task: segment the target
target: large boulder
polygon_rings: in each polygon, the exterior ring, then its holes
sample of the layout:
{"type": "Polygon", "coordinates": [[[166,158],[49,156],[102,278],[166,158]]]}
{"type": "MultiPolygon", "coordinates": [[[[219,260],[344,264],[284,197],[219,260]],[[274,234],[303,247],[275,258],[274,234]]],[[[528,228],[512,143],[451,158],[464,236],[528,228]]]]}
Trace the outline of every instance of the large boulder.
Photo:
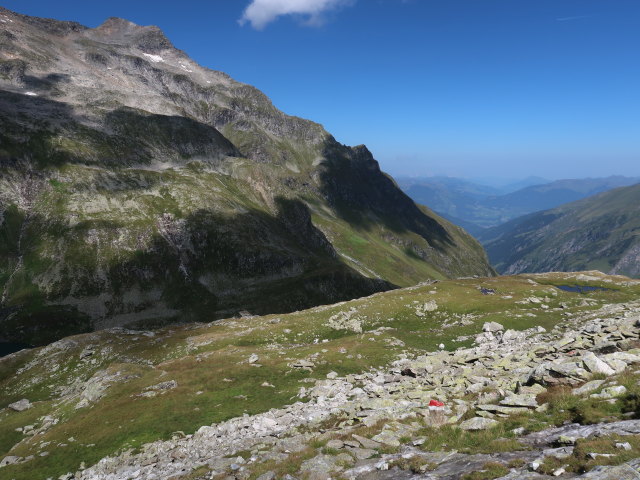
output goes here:
{"type": "Polygon", "coordinates": [[[592,352],[587,352],[582,356],[582,360],[585,368],[590,372],[594,374],[603,374],[609,376],[615,374],[615,370],[612,368],[605,362],[599,358],[592,352]]]}
{"type": "Polygon", "coordinates": [[[492,419],[481,417],[475,417],[461,423],[460,428],[464,430],[474,431],[481,430],[485,430],[493,427],[499,424],[497,421],[492,419]]]}
{"type": "Polygon", "coordinates": [[[496,322],[485,322],[483,326],[483,332],[489,332],[493,333],[500,332],[504,330],[504,326],[496,322]]]}
{"type": "Polygon", "coordinates": [[[24,411],[32,407],[32,406],[31,402],[27,399],[22,399],[18,401],[8,405],[8,408],[15,411],[20,412],[24,411]]]}

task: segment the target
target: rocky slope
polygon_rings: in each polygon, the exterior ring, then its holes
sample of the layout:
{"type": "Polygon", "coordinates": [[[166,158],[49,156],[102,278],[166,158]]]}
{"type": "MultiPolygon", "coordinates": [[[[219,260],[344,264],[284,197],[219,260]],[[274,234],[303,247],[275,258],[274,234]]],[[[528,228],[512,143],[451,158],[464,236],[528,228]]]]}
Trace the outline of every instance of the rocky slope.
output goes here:
{"type": "Polygon", "coordinates": [[[613,190],[553,209],[524,216],[483,232],[478,236],[486,248],[493,265],[501,272],[510,274],[525,272],[566,271],[594,269],[613,274],[621,274],[636,277],[640,276],[640,194],[640,184],[613,190]]]}
{"type": "Polygon", "coordinates": [[[363,295],[428,279],[493,273],[480,246],[463,231],[407,198],[382,171],[367,148],[341,145],[318,124],[279,112],[264,94],[221,73],[201,67],[172,45],[157,27],[144,27],[113,17],[94,30],[75,23],[30,17],[0,9],[0,329],[3,340],[40,344],[76,332],[121,325],[155,325],[167,322],[221,318],[244,310],[253,313],[282,312],[363,295]]]}
{"type": "Polygon", "coordinates": [[[19,352],[0,361],[0,474],[17,480],[46,478],[83,479],[314,479],[343,478],[364,479],[419,478],[437,480],[592,478],[616,480],[637,478],[640,462],[640,340],[640,281],[588,272],[577,274],[552,274],[444,281],[388,292],[340,304],[285,315],[226,320],[206,325],[179,326],[152,332],[115,329],[66,338],[47,347],[19,352]],[[585,294],[563,291],[557,287],[576,283],[609,288],[585,294]],[[431,400],[442,401],[443,407],[428,408],[431,400]]]}

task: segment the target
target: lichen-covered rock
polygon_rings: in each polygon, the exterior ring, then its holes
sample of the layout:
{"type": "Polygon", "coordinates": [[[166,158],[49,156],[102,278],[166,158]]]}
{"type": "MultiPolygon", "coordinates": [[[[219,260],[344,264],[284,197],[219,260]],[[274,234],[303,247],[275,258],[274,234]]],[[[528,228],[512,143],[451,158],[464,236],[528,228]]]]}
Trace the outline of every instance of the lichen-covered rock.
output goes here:
{"type": "Polygon", "coordinates": [[[485,322],[482,328],[483,332],[489,332],[493,333],[500,332],[504,330],[504,326],[496,322],[485,322]]]}
{"type": "Polygon", "coordinates": [[[502,405],[516,407],[523,407],[534,408],[538,407],[538,403],[536,399],[536,395],[532,394],[524,395],[526,394],[513,395],[509,395],[499,402],[502,405]]]}
{"type": "Polygon", "coordinates": [[[582,356],[582,360],[586,369],[593,374],[597,374],[612,375],[616,373],[608,364],[599,358],[592,352],[587,352],[582,356]]]}
{"type": "Polygon", "coordinates": [[[464,430],[485,430],[493,427],[499,424],[497,421],[492,419],[480,417],[475,417],[461,423],[460,428],[464,430]]]}
{"type": "Polygon", "coordinates": [[[27,399],[22,399],[18,401],[10,404],[8,406],[9,409],[19,412],[21,412],[30,408],[33,406],[31,402],[27,399]]]}
{"type": "Polygon", "coordinates": [[[608,399],[621,397],[623,395],[627,392],[627,388],[621,384],[617,386],[612,386],[604,388],[599,394],[592,394],[591,397],[594,398],[608,399]]]}
{"type": "Polygon", "coordinates": [[[572,392],[575,395],[585,395],[594,391],[600,388],[605,382],[605,380],[593,380],[586,383],[578,388],[573,389],[572,392]]]}

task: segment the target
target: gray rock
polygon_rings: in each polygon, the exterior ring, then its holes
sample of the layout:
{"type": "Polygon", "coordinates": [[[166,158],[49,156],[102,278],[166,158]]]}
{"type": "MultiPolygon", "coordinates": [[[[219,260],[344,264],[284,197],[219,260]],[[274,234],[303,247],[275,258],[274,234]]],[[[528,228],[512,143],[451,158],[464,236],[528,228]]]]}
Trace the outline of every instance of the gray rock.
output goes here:
{"type": "Polygon", "coordinates": [[[377,454],[377,451],[372,449],[356,448],[349,450],[353,453],[357,460],[365,460],[371,458],[377,454]]]}
{"type": "Polygon", "coordinates": [[[276,476],[276,475],[273,471],[269,471],[259,476],[256,480],[274,480],[276,476]]]}
{"type": "Polygon", "coordinates": [[[335,450],[341,449],[344,447],[344,443],[340,440],[334,439],[327,441],[326,447],[332,449],[337,449],[335,450]]]}
{"type": "Polygon", "coordinates": [[[501,339],[501,343],[509,343],[519,341],[526,335],[526,333],[518,331],[512,330],[506,330],[503,334],[501,339]]]}
{"type": "Polygon", "coordinates": [[[379,434],[372,437],[372,440],[379,443],[393,447],[397,447],[400,446],[399,435],[396,433],[389,430],[384,430],[379,434]]]}
{"type": "Polygon", "coordinates": [[[605,358],[605,360],[609,366],[613,369],[616,374],[621,373],[628,367],[627,363],[619,359],[612,357],[608,357],[610,358],[605,358]]]}
{"type": "Polygon", "coordinates": [[[460,424],[460,428],[464,430],[470,430],[472,431],[489,429],[499,424],[496,420],[480,417],[475,417],[465,421],[460,424]]]}
{"type": "Polygon", "coordinates": [[[366,449],[376,449],[381,448],[382,445],[380,443],[370,439],[354,434],[351,436],[357,441],[366,449]]]}
{"type": "Polygon", "coordinates": [[[21,412],[31,408],[32,406],[31,402],[27,399],[22,399],[18,401],[8,405],[8,408],[18,412],[21,412]]]}
{"type": "Polygon", "coordinates": [[[577,438],[572,436],[565,435],[561,435],[557,440],[557,443],[563,445],[575,445],[577,438]]]}
{"type": "Polygon", "coordinates": [[[528,408],[524,407],[511,407],[500,405],[485,404],[487,405],[478,405],[476,409],[481,410],[477,414],[486,418],[485,412],[491,412],[506,415],[520,414],[528,411],[528,408]]]}
{"type": "Polygon", "coordinates": [[[572,390],[573,395],[585,395],[594,391],[600,388],[605,382],[605,380],[593,380],[586,383],[580,387],[572,390]]]}
{"type": "Polygon", "coordinates": [[[259,360],[259,356],[256,354],[254,353],[250,355],[248,359],[248,363],[253,364],[257,363],[259,360]]]}
{"type": "Polygon", "coordinates": [[[488,332],[493,333],[500,332],[504,330],[504,326],[496,322],[485,322],[482,328],[483,332],[488,332]]]}
{"type": "Polygon", "coordinates": [[[534,408],[538,407],[538,403],[536,399],[536,395],[533,394],[523,395],[509,395],[499,402],[502,405],[516,407],[523,407],[534,408]]]}
{"type": "Polygon", "coordinates": [[[145,388],[145,390],[149,390],[160,391],[169,390],[177,388],[178,386],[177,382],[175,380],[171,380],[169,381],[161,382],[161,383],[151,386],[145,388]]]}
{"type": "Polygon", "coordinates": [[[14,456],[5,456],[0,463],[0,467],[4,467],[10,465],[16,464],[23,460],[22,457],[14,456]]]}
{"type": "MultiPolygon", "coordinates": [[[[539,480],[548,479],[548,476],[539,474],[534,472],[524,472],[517,470],[519,471],[513,471],[506,475],[495,480],[539,480]]],[[[534,464],[535,462],[531,463],[534,464]]]]}
{"type": "Polygon", "coordinates": [[[627,364],[635,364],[640,363],[640,355],[632,354],[628,352],[613,352],[615,353],[608,354],[603,356],[604,360],[608,362],[610,360],[617,360],[625,362],[627,364]]]}
{"type": "Polygon", "coordinates": [[[302,359],[300,359],[290,364],[291,367],[295,368],[311,370],[315,367],[314,363],[310,361],[302,359]]]}
{"type": "Polygon", "coordinates": [[[639,471],[628,464],[623,464],[623,465],[611,467],[597,467],[580,477],[580,479],[605,480],[640,480],[640,475],[639,471]]]}
{"type": "Polygon", "coordinates": [[[479,345],[482,345],[490,343],[497,343],[497,339],[492,332],[483,332],[475,337],[475,343],[479,345]]]}
{"type": "Polygon", "coordinates": [[[615,370],[611,368],[608,364],[599,358],[592,352],[586,352],[582,357],[583,364],[588,371],[595,374],[603,374],[609,376],[615,374],[615,370]]]}
{"type": "Polygon", "coordinates": [[[93,355],[95,352],[95,351],[92,347],[88,346],[80,353],[79,358],[81,360],[82,360],[93,355]]]}
{"type": "MultiPolygon", "coordinates": [[[[146,397],[154,397],[159,394],[161,394],[178,387],[177,381],[173,380],[162,382],[161,383],[147,387],[144,390],[139,396],[146,397]]],[[[80,403],[75,407],[80,409],[80,403]]]]}
{"type": "Polygon", "coordinates": [[[556,373],[569,379],[587,380],[590,377],[587,371],[574,362],[566,362],[559,364],[551,364],[549,367],[550,370],[556,373]]]}
{"type": "Polygon", "coordinates": [[[600,394],[592,394],[591,397],[596,398],[606,399],[617,398],[625,394],[627,391],[626,387],[621,385],[613,386],[604,388],[600,394]]]}
{"type": "Polygon", "coordinates": [[[302,463],[300,470],[308,480],[324,480],[332,477],[331,473],[342,470],[343,468],[337,464],[346,462],[353,463],[352,457],[345,453],[343,453],[335,456],[329,455],[319,455],[302,463]]]}

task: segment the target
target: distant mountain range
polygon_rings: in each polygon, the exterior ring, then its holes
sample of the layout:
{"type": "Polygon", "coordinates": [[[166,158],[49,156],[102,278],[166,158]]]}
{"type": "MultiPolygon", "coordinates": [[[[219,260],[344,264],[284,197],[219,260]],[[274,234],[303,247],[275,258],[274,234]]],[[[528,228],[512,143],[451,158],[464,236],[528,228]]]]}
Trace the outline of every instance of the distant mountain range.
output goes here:
{"type": "Polygon", "coordinates": [[[500,273],[509,274],[528,272],[599,270],[606,273],[619,274],[635,277],[640,277],[640,183],[632,186],[615,189],[552,209],[527,215],[510,221],[500,226],[485,230],[478,235],[486,249],[493,265],[500,273]]]}
{"type": "MultiPolygon", "coordinates": [[[[397,178],[398,185],[418,204],[425,204],[444,217],[468,230],[477,237],[484,228],[494,227],[513,219],[527,214],[552,208],[615,188],[632,185],[640,182],[640,178],[617,176],[604,178],[592,178],[559,180],[537,185],[529,185],[508,193],[498,188],[482,185],[461,179],[445,177],[411,178],[397,178]]],[[[526,185],[533,180],[542,179],[534,177],[512,186],[526,185]]]]}
{"type": "Polygon", "coordinates": [[[492,177],[472,177],[467,179],[469,182],[485,186],[492,187],[498,194],[505,194],[513,192],[529,186],[545,184],[549,183],[552,181],[539,176],[529,176],[524,178],[513,178],[509,179],[492,177]]]}

